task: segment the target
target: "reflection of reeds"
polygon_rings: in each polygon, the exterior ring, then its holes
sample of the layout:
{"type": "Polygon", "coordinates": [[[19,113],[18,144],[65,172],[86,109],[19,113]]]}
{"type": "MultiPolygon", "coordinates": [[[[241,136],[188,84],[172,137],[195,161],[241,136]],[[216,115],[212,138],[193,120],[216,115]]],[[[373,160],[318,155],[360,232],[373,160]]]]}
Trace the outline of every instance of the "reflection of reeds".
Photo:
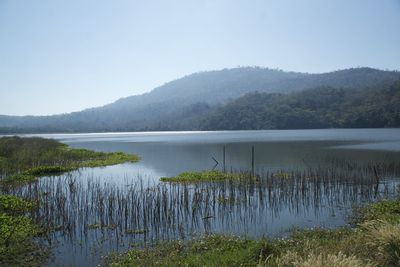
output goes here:
{"type": "MultiPolygon", "coordinates": [[[[368,201],[393,193],[397,183],[395,179],[381,179],[377,188],[373,165],[364,167],[336,162],[330,168],[320,167],[298,171],[284,171],[276,172],[260,171],[256,179],[243,180],[232,180],[213,183],[179,184],[163,184],[149,185],[142,179],[135,178],[133,183],[127,177],[124,185],[96,179],[81,180],[76,173],[67,174],[59,177],[43,178],[39,181],[20,188],[13,188],[11,193],[36,201],[40,204],[34,216],[45,224],[50,230],[55,230],[54,235],[67,237],[71,239],[85,240],[96,238],[98,234],[113,232],[113,238],[134,240],[139,239],[150,240],[169,239],[189,236],[201,232],[222,231],[226,229],[245,229],[251,227],[258,227],[262,218],[275,217],[284,209],[296,214],[308,212],[320,212],[328,207],[351,207],[353,203],[368,201]]],[[[375,170],[379,173],[380,177],[388,177],[390,168],[386,166],[375,166],[375,170]]]]}

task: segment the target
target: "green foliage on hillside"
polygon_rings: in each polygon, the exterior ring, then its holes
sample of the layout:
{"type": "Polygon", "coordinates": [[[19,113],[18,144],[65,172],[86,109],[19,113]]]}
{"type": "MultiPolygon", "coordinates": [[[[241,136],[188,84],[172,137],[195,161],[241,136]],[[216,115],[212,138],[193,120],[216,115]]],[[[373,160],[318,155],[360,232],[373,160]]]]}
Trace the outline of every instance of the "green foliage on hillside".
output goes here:
{"type": "Polygon", "coordinates": [[[339,89],[328,87],[315,88],[287,95],[281,94],[251,93],[244,96],[218,109],[203,119],[200,129],[211,130],[223,129],[227,130],[250,129],[291,129],[324,128],[361,128],[400,127],[400,81],[389,84],[385,84],[379,87],[362,90],[354,89],[339,89]]]}

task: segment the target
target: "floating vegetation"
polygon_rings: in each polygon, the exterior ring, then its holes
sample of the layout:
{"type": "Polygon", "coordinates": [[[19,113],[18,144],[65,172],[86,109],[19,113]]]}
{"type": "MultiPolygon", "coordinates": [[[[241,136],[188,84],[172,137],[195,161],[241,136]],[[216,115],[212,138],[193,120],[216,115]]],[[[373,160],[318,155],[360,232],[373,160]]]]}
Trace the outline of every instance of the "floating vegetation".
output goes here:
{"type": "Polygon", "coordinates": [[[209,170],[211,171],[193,172],[186,172],[182,173],[177,176],[173,177],[163,177],[159,180],[163,182],[184,183],[189,183],[212,182],[219,182],[229,180],[238,180],[252,177],[247,174],[241,173],[227,173],[215,170],[209,170]]]}
{"type": "Polygon", "coordinates": [[[136,235],[137,234],[145,234],[149,232],[149,230],[147,229],[128,229],[126,232],[126,234],[136,235]]]}
{"type": "Polygon", "coordinates": [[[109,224],[93,223],[94,224],[90,224],[86,227],[89,229],[116,229],[117,227],[117,225],[113,224],[109,224]]]}
{"type": "Polygon", "coordinates": [[[37,167],[33,167],[23,172],[23,175],[36,176],[36,177],[48,175],[55,175],[70,171],[71,171],[75,168],[71,167],[61,166],[39,166],[37,167]]]}
{"type": "Polygon", "coordinates": [[[279,178],[284,179],[288,179],[290,178],[290,174],[286,172],[276,172],[278,173],[274,173],[273,176],[279,178]]]}

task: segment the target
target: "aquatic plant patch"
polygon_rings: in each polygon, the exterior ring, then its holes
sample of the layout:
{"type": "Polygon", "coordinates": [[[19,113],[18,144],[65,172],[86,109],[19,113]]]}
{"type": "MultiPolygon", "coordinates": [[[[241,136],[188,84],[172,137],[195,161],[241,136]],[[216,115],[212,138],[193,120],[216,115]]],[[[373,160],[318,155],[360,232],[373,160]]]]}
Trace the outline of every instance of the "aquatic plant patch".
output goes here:
{"type": "Polygon", "coordinates": [[[174,177],[163,177],[159,180],[163,182],[184,183],[189,183],[210,182],[219,182],[229,180],[237,180],[249,178],[249,175],[237,173],[227,173],[214,170],[209,171],[195,172],[184,172],[174,177]]]}

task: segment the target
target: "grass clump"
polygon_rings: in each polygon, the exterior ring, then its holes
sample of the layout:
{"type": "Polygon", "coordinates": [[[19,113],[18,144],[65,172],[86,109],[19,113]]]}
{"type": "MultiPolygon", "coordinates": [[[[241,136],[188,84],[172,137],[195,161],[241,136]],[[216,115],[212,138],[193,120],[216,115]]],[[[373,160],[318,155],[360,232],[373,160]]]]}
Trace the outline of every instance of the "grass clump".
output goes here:
{"type": "Polygon", "coordinates": [[[54,175],[59,174],[70,171],[74,169],[73,167],[61,166],[40,166],[36,167],[33,167],[23,172],[23,175],[32,176],[37,176],[54,175]]]}
{"type": "Polygon", "coordinates": [[[358,220],[363,221],[378,220],[382,220],[390,222],[400,222],[400,201],[398,200],[383,200],[381,201],[373,204],[366,207],[362,209],[361,210],[358,215],[359,216],[358,220]]]}
{"type": "Polygon", "coordinates": [[[365,250],[372,253],[369,257],[372,257],[374,261],[383,264],[380,266],[400,266],[400,222],[394,223],[390,222],[381,220],[365,221],[360,227],[362,231],[361,237],[362,236],[361,240],[364,244],[365,250]]]}
{"type": "Polygon", "coordinates": [[[193,172],[186,172],[182,173],[177,176],[173,177],[164,177],[160,178],[160,181],[164,182],[183,183],[188,183],[211,182],[219,182],[227,180],[238,180],[246,178],[247,177],[243,174],[231,173],[227,173],[215,170],[209,170],[211,171],[193,172]]]}
{"type": "Polygon", "coordinates": [[[310,267],[369,267],[373,267],[377,266],[371,263],[366,263],[354,256],[347,256],[341,252],[337,254],[329,254],[325,255],[321,254],[318,255],[314,254],[310,254],[305,257],[300,256],[296,253],[289,252],[279,258],[279,259],[276,263],[277,266],[310,267]]]}
{"type": "Polygon", "coordinates": [[[85,160],[79,163],[72,165],[76,168],[83,167],[100,167],[105,166],[114,165],[127,162],[137,162],[141,158],[136,155],[128,154],[121,152],[110,152],[106,153],[102,152],[93,152],[89,150],[87,150],[93,153],[96,153],[96,157],[92,158],[89,160],[85,160]]]}
{"type": "Polygon", "coordinates": [[[134,266],[254,266],[259,260],[261,251],[266,255],[273,253],[272,248],[266,239],[262,241],[258,240],[243,239],[235,237],[215,235],[211,235],[202,238],[189,241],[176,241],[160,244],[155,249],[132,250],[124,254],[114,254],[107,260],[112,261],[109,265],[115,267],[134,266]]]}

